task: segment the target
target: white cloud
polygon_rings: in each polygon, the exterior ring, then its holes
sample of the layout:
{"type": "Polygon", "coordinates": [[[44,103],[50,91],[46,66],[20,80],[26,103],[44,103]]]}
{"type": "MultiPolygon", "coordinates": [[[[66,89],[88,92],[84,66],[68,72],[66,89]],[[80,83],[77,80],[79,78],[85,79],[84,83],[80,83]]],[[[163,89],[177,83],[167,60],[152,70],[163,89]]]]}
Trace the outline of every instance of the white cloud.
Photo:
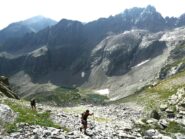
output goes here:
{"type": "Polygon", "coordinates": [[[126,8],[136,7],[144,7],[150,4],[156,7],[157,10],[164,16],[178,16],[183,13],[185,12],[184,5],[185,5],[185,1],[183,0],[127,0],[0,0],[0,28],[7,26],[9,23],[26,19],[32,17],[32,16],[41,15],[57,20],[57,21],[63,18],[66,18],[75,20],[79,20],[83,22],[87,22],[102,17],[108,17],[108,16],[117,14],[121,12],[126,8]]]}

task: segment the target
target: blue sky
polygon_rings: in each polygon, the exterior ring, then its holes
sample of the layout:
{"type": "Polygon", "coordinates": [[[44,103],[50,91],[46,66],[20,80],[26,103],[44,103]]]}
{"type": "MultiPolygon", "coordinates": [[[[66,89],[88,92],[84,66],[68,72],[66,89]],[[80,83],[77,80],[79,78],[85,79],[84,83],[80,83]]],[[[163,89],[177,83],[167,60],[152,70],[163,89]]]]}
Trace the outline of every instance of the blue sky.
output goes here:
{"type": "Polygon", "coordinates": [[[0,29],[4,28],[5,27],[10,23],[26,19],[34,16],[41,15],[51,18],[57,21],[61,20],[63,18],[78,20],[84,22],[88,22],[97,19],[101,17],[108,17],[108,16],[117,14],[124,11],[126,8],[137,7],[145,7],[150,4],[151,5],[155,6],[157,10],[158,11],[164,16],[174,16],[178,17],[179,16],[183,13],[185,13],[185,0],[0,0],[0,29]]]}

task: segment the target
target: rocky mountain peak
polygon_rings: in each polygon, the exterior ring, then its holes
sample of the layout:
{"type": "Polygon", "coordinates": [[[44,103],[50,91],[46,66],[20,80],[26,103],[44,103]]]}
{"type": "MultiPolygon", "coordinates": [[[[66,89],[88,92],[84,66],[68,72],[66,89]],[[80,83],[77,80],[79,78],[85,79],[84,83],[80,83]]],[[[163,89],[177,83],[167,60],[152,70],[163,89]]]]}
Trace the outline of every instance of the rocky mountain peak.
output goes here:
{"type": "Polygon", "coordinates": [[[155,7],[151,5],[148,5],[145,9],[144,11],[150,13],[152,13],[157,12],[155,7]]]}
{"type": "Polygon", "coordinates": [[[178,19],[176,24],[178,25],[176,26],[183,26],[185,23],[185,14],[182,14],[178,19]]]}
{"type": "Polygon", "coordinates": [[[1,44],[9,40],[10,39],[14,39],[24,37],[25,34],[26,36],[26,34],[34,32],[34,33],[38,32],[47,27],[55,25],[57,22],[51,19],[43,17],[44,16],[36,16],[32,18],[31,18],[21,21],[13,23],[7,26],[7,27],[0,31],[0,44],[1,44]]]}

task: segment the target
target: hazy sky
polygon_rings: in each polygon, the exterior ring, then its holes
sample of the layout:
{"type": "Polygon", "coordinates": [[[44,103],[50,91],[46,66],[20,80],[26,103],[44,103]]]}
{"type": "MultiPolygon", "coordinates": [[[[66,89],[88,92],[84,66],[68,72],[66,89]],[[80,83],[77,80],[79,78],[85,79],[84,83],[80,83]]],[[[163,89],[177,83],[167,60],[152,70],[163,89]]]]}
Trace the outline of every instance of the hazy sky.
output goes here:
{"type": "Polygon", "coordinates": [[[108,16],[117,14],[124,11],[126,9],[124,8],[139,7],[145,7],[150,4],[151,5],[155,6],[157,10],[158,11],[164,16],[179,16],[183,13],[185,13],[185,0],[0,0],[0,29],[1,29],[11,23],[29,18],[33,16],[40,15],[51,18],[57,21],[61,20],[63,18],[78,20],[84,22],[92,21],[101,17],[108,17],[108,16]]]}

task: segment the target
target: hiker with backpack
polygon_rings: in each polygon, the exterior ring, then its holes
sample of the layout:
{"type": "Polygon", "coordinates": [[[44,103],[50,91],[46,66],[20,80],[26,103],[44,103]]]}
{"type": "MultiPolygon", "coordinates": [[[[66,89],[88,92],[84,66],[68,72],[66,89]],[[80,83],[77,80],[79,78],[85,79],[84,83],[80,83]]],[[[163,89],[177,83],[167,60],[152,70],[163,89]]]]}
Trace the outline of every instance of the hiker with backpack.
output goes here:
{"type": "Polygon", "coordinates": [[[87,120],[88,116],[94,115],[93,114],[92,112],[90,115],[89,110],[87,110],[83,113],[82,114],[81,119],[82,127],[80,127],[80,129],[81,133],[83,128],[84,130],[84,134],[88,135],[87,134],[86,132],[87,126],[87,120]]]}

